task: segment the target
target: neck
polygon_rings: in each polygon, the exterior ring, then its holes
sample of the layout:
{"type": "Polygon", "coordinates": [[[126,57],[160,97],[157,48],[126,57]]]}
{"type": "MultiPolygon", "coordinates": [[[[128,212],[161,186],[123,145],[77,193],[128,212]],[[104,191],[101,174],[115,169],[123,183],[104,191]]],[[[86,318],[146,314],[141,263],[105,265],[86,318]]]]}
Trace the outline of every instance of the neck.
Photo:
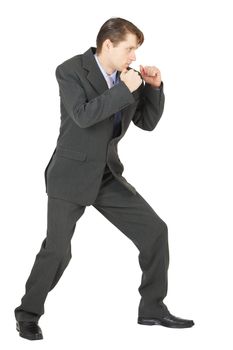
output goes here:
{"type": "Polygon", "coordinates": [[[101,65],[105,71],[106,73],[110,75],[116,71],[117,70],[113,68],[104,55],[100,53],[101,54],[97,54],[97,57],[101,65]]]}

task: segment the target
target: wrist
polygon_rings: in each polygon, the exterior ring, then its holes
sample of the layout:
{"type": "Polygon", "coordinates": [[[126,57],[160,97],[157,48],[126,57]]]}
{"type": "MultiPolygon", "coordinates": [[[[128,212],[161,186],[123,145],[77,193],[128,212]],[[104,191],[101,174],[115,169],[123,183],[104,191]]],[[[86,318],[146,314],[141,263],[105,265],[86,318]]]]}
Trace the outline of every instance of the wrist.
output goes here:
{"type": "Polygon", "coordinates": [[[158,89],[160,89],[161,85],[161,82],[159,85],[151,84],[152,87],[158,89]]]}

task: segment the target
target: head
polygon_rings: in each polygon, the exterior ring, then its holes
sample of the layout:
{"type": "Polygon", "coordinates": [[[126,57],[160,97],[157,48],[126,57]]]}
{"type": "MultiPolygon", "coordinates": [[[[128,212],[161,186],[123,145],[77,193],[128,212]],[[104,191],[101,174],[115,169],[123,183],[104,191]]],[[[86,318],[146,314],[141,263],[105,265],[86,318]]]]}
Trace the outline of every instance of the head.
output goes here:
{"type": "Polygon", "coordinates": [[[144,36],[142,32],[132,23],[124,19],[120,18],[111,18],[104,23],[101,28],[97,36],[96,43],[97,48],[96,51],[97,54],[108,67],[111,71],[117,70],[121,71],[129,66],[131,62],[136,60],[136,56],[135,52],[139,46],[141,46],[144,40],[144,36]]]}

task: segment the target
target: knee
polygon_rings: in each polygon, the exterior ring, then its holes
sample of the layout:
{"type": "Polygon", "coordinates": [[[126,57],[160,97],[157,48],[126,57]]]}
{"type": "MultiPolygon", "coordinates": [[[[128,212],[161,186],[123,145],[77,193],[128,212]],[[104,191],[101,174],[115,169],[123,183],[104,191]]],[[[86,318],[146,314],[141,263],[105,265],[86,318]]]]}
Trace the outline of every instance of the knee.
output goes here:
{"type": "Polygon", "coordinates": [[[163,235],[168,236],[168,227],[166,223],[162,220],[161,219],[160,226],[160,230],[163,235]]]}
{"type": "Polygon", "coordinates": [[[166,223],[162,220],[161,219],[160,228],[160,234],[163,240],[167,242],[168,240],[168,227],[166,223]]]}
{"type": "Polygon", "coordinates": [[[162,220],[160,218],[159,222],[157,221],[155,225],[153,230],[154,234],[153,234],[155,242],[156,241],[158,241],[158,239],[164,241],[168,241],[168,227],[166,223],[162,220]]]}

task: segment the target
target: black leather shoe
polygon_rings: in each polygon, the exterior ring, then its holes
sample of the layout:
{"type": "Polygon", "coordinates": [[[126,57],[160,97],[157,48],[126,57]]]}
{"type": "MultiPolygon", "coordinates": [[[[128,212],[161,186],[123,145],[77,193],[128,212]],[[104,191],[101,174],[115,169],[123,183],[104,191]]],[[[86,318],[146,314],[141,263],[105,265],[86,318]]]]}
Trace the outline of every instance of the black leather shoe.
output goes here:
{"type": "Polygon", "coordinates": [[[32,340],[36,340],[43,339],[43,337],[41,329],[38,325],[37,322],[21,321],[17,321],[16,324],[16,328],[19,333],[20,336],[27,339],[32,340]]]}
{"type": "Polygon", "coordinates": [[[191,320],[188,320],[176,317],[170,314],[167,315],[162,317],[151,318],[153,317],[138,317],[138,323],[144,325],[159,325],[172,328],[188,328],[193,326],[194,324],[195,323],[191,320]]]}

